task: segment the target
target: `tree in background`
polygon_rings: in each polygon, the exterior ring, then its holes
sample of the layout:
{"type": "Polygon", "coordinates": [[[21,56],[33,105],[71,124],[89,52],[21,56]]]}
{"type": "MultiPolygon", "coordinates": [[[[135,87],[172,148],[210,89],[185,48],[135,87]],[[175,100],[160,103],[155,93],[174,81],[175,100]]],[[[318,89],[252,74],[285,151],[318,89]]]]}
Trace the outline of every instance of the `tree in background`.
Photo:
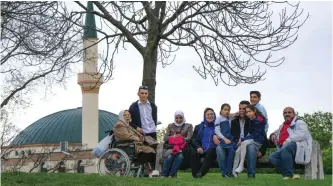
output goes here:
{"type": "Polygon", "coordinates": [[[110,63],[112,63],[114,54],[121,47],[126,48],[130,44],[141,54],[143,62],[143,73],[142,84],[148,85],[150,94],[148,99],[155,103],[156,71],[158,62],[162,63],[163,67],[172,63],[175,58],[176,51],[182,47],[188,47],[197,53],[201,66],[197,67],[193,66],[194,70],[205,80],[209,75],[217,85],[219,79],[227,85],[234,86],[241,84],[252,84],[261,80],[266,72],[260,69],[260,64],[272,67],[278,66],[284,61],[284,57],[273,59],[272,52],[285,49],[296,41],[298,31],[308,17],[301,18],[303,11],[299,7],[299,3],[254,1],[166,1],[137,1],[133,2],[125,1],[121,2],[109,1],[94,1],[95,10],[91,10],[80,2],[75,2],[84,10],[80,12],[72,12],[78,14],[93,13],[100,18],[101,26],[97,30],[114,51],[110,53],[110,63]],[[275,5],[283,7],[281,12],[272,9],[275,5]],[[258,68],[249,68],[255,64],[258,68]]]}
{"type": "Polygon", "coordinates": [[[18,102],[24,101],[29,106],[29,95],[43,84],[47,91],[55,84],[63,85],[72,74],[73,65],[82,60],[83,52],[82,39],[83,31],[86,27],[83,20],[87,13],[91,13],[100,18],[99,28],[89,28],[99,31],[99,43],[105,42],[107,47],[106,51],[99,55],[102,61],[99,71],[103,75],[105,82],[112,77],[114,55],[122,46],[125,50],[129,43],[141,54],[143,62],[143,74],[142,83],[148,85],[150,93],[149,100],[155,103],[156,72],[158,61],[164,67],[172,63],[175,58],[176,51],[182,47],[189,47],[198,54],[198,59],[201,63],[200,67],[193,66],[194,70],[205,79],[210,76],[217,86],[219,79],[227,85],[234,86],[244,83],[252,84],[262,80],[266,72],[260,69],[261,64],[269,66],[278,66],[284,61],[284,57],[272,59],[272,52],[282,50],[290,46],[296,41],[298,31],[308,17],[301,18],[303,11],[299,7],[299,3],[279,2],[266,2],[250,1],[246,2],[234,1],[207,1],[203,2],[191,1],[176,2],[172,1],[151,1],[127,2],[101,1],[87,2],[94,4],[96,10],[92,10],[78,1],[76,3],[80,11],[73,10],[73,5],[68,10],[70,2],[51,2],[35,1],[29,2],[19,1],[15,2],[1,1],[1,8],[1,83],[1,108],[9,104],[14,105],[18,102]],[[281,12],[271,9],[278,6],[283,7],[281,12]],[[252,68],[253,64],[258,67],[252,68]]]}
{"type": "Polygon", "coordinates": [[[319,111],[311,114],[306,113],[302,116],[298,117],[303,120],[307,123],[313,139],[318,141],[322,149],[326,149],[332,146],[332,113],[328,112],[326,112],[319,111]]]}
{"type": "Polygon", "coordinates": [[[1,60],[1,68],[0,72],[1,78],[1,109],[5,106],[14,107],[9,109],[21,108],[30,104],[30,97],[36,89],[44,85],[45,90],[49,90],[56,84],[64,84],[70,75],[74,64],[82,60],[82,47],[80,47],[82,42],[83,28],[76,28],[74,22],[78,22],[83,18],[76,16],[74,19],[67,10],[64,2],[48,1],[33,1],[29,2],[21,1],[1,1],[1,45],[0,50],[1,60]]]}

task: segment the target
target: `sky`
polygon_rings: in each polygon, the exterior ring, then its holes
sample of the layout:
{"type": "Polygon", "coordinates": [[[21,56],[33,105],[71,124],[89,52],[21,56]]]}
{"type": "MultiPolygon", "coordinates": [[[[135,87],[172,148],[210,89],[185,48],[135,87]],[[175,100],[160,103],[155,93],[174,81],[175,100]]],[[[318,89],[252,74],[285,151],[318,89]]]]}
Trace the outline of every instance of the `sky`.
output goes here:
{"type": "MultiPolygon", "coordinates": [[[[204,108],[211,107],[218,113],[223,103],[230,103],[232,112],[238,111],[238,105],[241,100],[249,100],[249,91],[258,89],[262,95],[261,103],[267,110],[269,121],[269,133],[274,132],[283,121],[282,110],[289,105],[301,114],[318,111],[331,112],[332,108],[332,2],[302,2],[300,6],[310,13],[310,17],[304,26],[300,29],[298,39],[292,46],[279,53],[275,53],[276,57],[286,57],[285,63],[276,68],[267,67],[267,72],[264,80],[255,84],[244,84],[234,87],[230,87],[221,83],[216,87],[212,79],[203,79],[193,70],[192,65],[200,65],[200,61],[195,52],[187,48],[180,49],[173,64],[164,68],[159,64],[157,71],[156,102],[158,109],[158,120],[162,122],[158,129],[165,127],[174,120],[174,111],[179,110],[184,111],[187,122],[196,125],[202,121],[204,108]]],[[[106,110],[117,114],[123,109],[128,109],[131,103],[138,99],[137,92],[142,80],[143,64],[141,56],[133,47],[129,47],[127,51],[120,51],[115,60],[115,70],[113,74],[114,79],[107,82],[101,86],[99,96],[99,109],[106,110]]],[[[45,95],[42,89],[32,95],[32,106],[17,114],[13,122],[22,129],[45,116],[61,110],[70,109],[82,106],[82,96],[80,87],[77,83],[77,78],[75,74],[70,80],[65,88],[55,86],[52,94],[45,95]]]]}

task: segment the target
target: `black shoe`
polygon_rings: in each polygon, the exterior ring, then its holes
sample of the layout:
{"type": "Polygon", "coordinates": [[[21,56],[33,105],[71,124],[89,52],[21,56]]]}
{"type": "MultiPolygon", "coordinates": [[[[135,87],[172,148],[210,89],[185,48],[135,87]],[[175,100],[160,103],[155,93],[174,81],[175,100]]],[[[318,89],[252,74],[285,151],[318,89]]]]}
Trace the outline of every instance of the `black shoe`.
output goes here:
{"type": "Polygon", "coordinates": [[[230,178],[234,178],[235,176],[232,174],[228,174],[226,175],[230,178]]]}
{"type": "Polygon", "coordinates": [[[195,175],[196,177],[194,178],[202,178],[202,176],[201,172],[199,172],[195,175]]]}
{"type": "Polygon", "coordinates": [[[222,179],[223,178],[229,179],[229,176],[227,175],[222,175],[222,179]]]}

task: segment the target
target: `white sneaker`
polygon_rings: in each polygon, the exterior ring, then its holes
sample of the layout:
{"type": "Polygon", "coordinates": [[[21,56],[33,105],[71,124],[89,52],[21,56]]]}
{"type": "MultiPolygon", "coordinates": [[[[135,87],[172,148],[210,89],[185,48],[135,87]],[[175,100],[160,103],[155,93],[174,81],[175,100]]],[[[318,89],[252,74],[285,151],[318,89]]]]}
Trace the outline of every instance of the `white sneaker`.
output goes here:
{"type": "Polygon", "coordinates": [[[241,166],[240,166],[234,171],[239,174],[239,173],[243,172],[244,168],[241,166]]]}
{"type": "Polygon", "coordinates": [[[235,171],[233,172],[232,173],[234,177],[238,177],[237,171],[236,173],[235,171]]]}

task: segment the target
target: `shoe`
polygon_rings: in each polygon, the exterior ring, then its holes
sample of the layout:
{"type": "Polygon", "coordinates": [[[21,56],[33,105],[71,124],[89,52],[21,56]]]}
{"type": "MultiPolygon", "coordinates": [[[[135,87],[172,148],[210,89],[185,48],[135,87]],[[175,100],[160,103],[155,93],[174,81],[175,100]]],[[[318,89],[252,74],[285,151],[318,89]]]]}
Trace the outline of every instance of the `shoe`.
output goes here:
{"type": "Polygon", "coordinates": [[[202,176],[201,172],[199,172],[196,174],[196,178],[202,178],[202,176]]]}
{"type": "Polygon", "coordinates": [[[236,173],[235,171],[232,173],[234,177],[238,177],[237,171],[236,173]]]}
{"type": "Polygon", "coordinates": [[[296,179],[300,179],[300,176],[298,174],[294,174],[292,178],[293,180],[296,179]]]}
{"type": "Polygon", "coordinates": [[[288,180],[292,179],[292,177],[283,177],[283,180],[288,180]]]}
{"type": "Polygon", "coordinates": [[[239,174],[242,172],[243,172],[244,168],[240,166],[234,171],[239,174]]]}
{"type": "Polygon", "coordinates": [[[223,178],[229,179],[228,175],[222,175],[222,179],[223,178]]]}
{"type": "Polygon", "coordinates": [[[230,178],[234,178],[234,175],[232,174],[228,174],[226,175],[230,178]]]}

